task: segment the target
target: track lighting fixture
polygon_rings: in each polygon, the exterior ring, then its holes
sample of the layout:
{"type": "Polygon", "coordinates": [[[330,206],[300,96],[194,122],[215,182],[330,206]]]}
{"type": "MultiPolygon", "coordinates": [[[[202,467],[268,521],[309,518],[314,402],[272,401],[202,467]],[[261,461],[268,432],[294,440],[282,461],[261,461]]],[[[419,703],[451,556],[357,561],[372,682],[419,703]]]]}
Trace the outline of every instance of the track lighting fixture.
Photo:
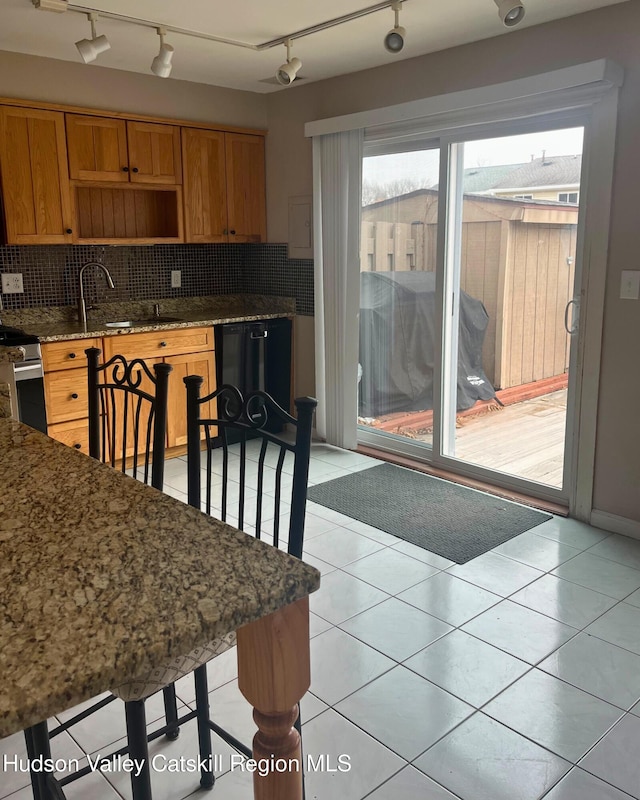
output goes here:
{"type": "Polygon", "coordinates": [[[387,34],[384,39],[384,46],[387,51],[394,54],[399,52],[403,49],[406,32],[405,28],[399,25],[399,14],[402,4],[401,0],[394,0],[391,7],[395,15],[395,22],[394,26],[387,34]]]}
{"type": "Polygon", "coordinates": [[[100,54],[110,49],[110,43],[105,35],[96,36],[96,24],[99,15],[93,12],[86,15],[91,25],[91,39],[83,39],[75,43],[79,53],[85,64],[95,61],[100,54]]]}
{"type": "Polygon", "coordinates": [[[525,8],[522,0],[494,0],[498,8],[498,14],[503,24],[507,27],[513,27],[521,22],[525,15],[525,8]]]}
{"type": "MultiPolygon", "coordinates": [[[[393,10],[395,19],[393,28],[384,36],[384,48],[391,54],[399,54],[405,46],[406,30],[399,23],[400,12],[406,0],[382,0],[374,4],[277,37],[258,43],[226,38],[207,32],[188,29],[173,25],[163,25],[150,19],[141,18],[112,11],[100,10],[100,16],[120,23],[155,29],[160,39],[160,50],[151,65],[151,73],[166,79],[171,74],[174,47],[164,41],[167,32],[179,35],[249,50],[258,53],[285,45],[287,54],[286,61],[276,72],[276,81],[283,86],[290,86],[297,78],[302,66],[301,58],[291,57],[292,41],[345,24],[389,8],[393,10]]],[[[102,53],[111,48],[106,36],[96,34],[96,23],[99,12],[89,7],[76,5],[76,0],[30,0],[37,9],[53,11],[79,13],[86,15],[91,24],[91,38],[76,42],[76,46],[84,62],[91,63],[102,53]]],[[[501,21],[507,27],[515,27],[525,18],[525,0],[494,0],[501,21]]]]}
{"type": "Polygon", "coordinates": [[[158,55],[153,59],[151,67],[152,73],[159,77],[166,78],[170,75],[172,68],[172,60],[174,52],[173,46],[165,43],[164,38],[166,34],[166,30],[158,26],[157,31],[161,43],[158,55]]]}
{"type": "Polygon", "coordinates": [[[280,66],[276,72],[276,78],[279,83],[284,86],[290,85],[296,78],[298,72],[302,66],[302,63],[300,59],[296,57],[291,58],[291,39],[286,39],[284,43],[287,51],[287,59],[285,63],[280,66]]]}

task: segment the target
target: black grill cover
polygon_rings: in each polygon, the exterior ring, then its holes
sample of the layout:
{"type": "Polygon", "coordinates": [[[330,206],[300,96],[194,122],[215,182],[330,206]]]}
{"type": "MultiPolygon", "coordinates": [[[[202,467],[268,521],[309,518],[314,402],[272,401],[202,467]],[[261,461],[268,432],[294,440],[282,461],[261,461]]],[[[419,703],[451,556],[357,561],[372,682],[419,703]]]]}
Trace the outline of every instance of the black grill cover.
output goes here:
{"type": "MultiPolygon", "coordinates": [[[[360,364],[362,371],[359,389],[359,415],[365,417],[376,417],[390,413],[432,409],[436,334],[435,273],[419,271],[395,272],[361,272],[361,303],[359,329],[360,364]]],[[[478,399],[487,400],[495,398],[495,391],[482,370],[482,347],[489,316],[481,302],[462,291],[460,301],[460,318],[457,399],[457,410],[469,409],[478,399]]]]}

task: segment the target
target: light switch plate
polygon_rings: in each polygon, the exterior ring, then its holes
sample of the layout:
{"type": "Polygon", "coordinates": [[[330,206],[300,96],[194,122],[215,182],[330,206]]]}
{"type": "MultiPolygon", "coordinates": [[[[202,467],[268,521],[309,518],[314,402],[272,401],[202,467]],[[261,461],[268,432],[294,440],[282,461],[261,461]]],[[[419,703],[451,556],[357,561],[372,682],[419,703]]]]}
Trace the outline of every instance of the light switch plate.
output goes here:
{"type": "Polygon", "coordinates": [[[620,298],[636,300],[640,299],[640,271],[634,270],[623,270],[621,274],[621,279],[620,298]]]}
{"type": "Polygon", "coordinates": [[[23,281],[23,277],[22,273],[4,273],[2,276],[2,292],[7,294],[12,293],[24,293],[23,281]]]}
{"type": "Polygon", "coordinates": [[[171,270],[171,288],[181,288],[181,270],[171,270]]]}

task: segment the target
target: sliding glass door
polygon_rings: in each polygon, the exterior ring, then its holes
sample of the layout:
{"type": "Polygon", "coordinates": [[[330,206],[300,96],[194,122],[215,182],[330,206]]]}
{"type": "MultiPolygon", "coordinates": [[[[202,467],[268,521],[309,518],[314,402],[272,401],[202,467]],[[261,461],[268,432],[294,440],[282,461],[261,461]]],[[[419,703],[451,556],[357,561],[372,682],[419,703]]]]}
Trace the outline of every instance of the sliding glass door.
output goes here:
{"type": "Polygon", "coordinates": [[[572,413],[574,342],[579,323],[579,266],[576,262],[582,175],[583,126],[576,125],[516,132],[502,137],[489,129],[464,136],[451,132],[414,149],[406,141],[393,153],[393,143],[371,147],[364,157],[360,271],[359,440],[465,474],[549,498],[564,499],[571,479],[566,445],[573,432],[572,413]]]}
{"type": "Polygon", "coordinates": [[[436,295],[436,255],[437,251],[440,155],[439,145],[403,152],[365,157],[363,161],[363,193],[360,256],[360,295],[359,424],[363,430],[370,430],[389,445],[407,438],[424,449],[431,450],[433,435],[434,378],[439,346],[439,335],[435,325],[436,295]]]}

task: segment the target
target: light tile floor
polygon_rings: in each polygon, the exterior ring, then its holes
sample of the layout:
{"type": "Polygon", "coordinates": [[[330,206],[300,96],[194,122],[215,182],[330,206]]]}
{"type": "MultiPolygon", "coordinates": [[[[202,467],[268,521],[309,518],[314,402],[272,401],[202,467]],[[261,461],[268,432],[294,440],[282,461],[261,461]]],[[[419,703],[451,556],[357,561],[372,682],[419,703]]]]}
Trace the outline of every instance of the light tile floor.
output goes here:
{"type": "MultiPolygon", "coordinates": [[[[640,542],[561,518],[552,519],[462,566],[314,503],[308,503],[305,558],[323,573],[321,589],[311,597],[312,686],[302,703],[305,753],[335,770],[339,755],[349,756],[351,771],[307,771],[306,783],[308,800],[589,800],[640,800],[640,542]]],[[[250,709],[238,690],[234,650],[209,664],[211,703],[217,721],[240,738],[249,742],[254,730],[250,709]]],[[[251,797],[251,775],[229,769],[230,748],[216,741],[222,764],[214,794],[199,792],[197,773],[154,773],[156,800],[180,800],[208,796],[234,800],[251,797]]],[[[54,753],[66,758],[94,755],[124,736],[123,708],[117,701],[55,741],[54,753]]],[[[367,457],[316,443],[313,447],[310,483],[319,483],[377,464],[367,457]]],[[[130,798],[128,776],[104,773],[82,780],[67,790],[69,800],[130,798]]],[[[173,758],[196,755],[194,723],[189,724],[175,743],[157,741],[151,752],[173,758]]],[[[166,492],[186,503],[186,460],[167,461],[166,492]]],[[[27,774],[4,770],[0,797],[21,800],[31,797],[27,774]]],[[[0,742],[0,755],[25,754],[20,733],[0,742]]],[[[176,686],[181,703],[193,706],[193,683],[188,676],[176,686]]],[[[158,695],[148,702],[148,717],[160,724],[163,705],[158,695]]]]}

